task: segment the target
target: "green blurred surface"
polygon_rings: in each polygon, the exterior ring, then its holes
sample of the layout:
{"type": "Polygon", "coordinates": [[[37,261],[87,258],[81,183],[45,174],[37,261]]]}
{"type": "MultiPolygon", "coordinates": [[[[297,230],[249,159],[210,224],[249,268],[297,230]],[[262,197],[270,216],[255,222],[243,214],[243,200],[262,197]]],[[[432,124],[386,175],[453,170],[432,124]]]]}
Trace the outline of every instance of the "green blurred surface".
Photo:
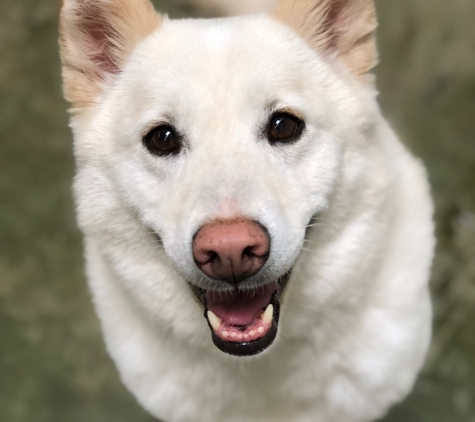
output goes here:
{"type": "MultiPolygon", "coordinates": [[[[81,237],[76,227],[70,188],[74,169],[70,132],[67,126],[67,104],[62,100],[57,40],[57,19],[59,0],[0,0],[0,422],[57,422],[152,421],[122,386],[115,369],[105,352],[98,322],[94,314],[84,278],[81,237]]],[[[412,150],[425,161],[429,171],[436,205],[437,232],[439,241],[432,282],[435,310],[435,335],[426,366],[412,395],[386,418],[385,422],[475,422],[475,72],[475,2],[471,0],[414,0],[378,1],[381,25],[379,35],[382,62],[377,71],[384,112],[412,150]]],[[[164,0],[155,2],[159,8],[177,16],[184,14],[186,9],[164,0]]]]}

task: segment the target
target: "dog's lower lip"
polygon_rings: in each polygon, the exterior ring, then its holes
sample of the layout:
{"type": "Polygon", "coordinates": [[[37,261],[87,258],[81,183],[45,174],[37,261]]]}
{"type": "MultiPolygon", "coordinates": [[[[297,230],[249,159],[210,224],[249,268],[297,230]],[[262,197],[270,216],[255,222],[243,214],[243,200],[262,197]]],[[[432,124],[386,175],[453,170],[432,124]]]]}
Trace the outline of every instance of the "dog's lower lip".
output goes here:
{"type": "MultiPolygon", "coordinates": [[[[279,278],[277,282],[278,287],[272,295],[269,305],[272,305],[272,323],[266,325],[266,330],[261,329],[261,336],[255,335],[253,341],[243,341],[241,342],[236,339],[232,341],[228,341],[222,338],[222,332],[220,333],[214,328],[209,319],[209,312],[206,301],[206,295],[207,291],[196,286],[190,283],[191,288],[204,307],[204,315],[212,334],[212,340],[215,346],[222,351],[228,354],[236,356],[249,356],[256,355],[262,352],[272,345],[277,335],[280,312],[280,297],[290,277],[291,269],[286,274],[279,278]]],[[[249,334],[249,327],[236,327],[232,327],[233,331],[240,330],[249,334]]],[[[237,337],[241,338],[240,333],[237,337]]]]}

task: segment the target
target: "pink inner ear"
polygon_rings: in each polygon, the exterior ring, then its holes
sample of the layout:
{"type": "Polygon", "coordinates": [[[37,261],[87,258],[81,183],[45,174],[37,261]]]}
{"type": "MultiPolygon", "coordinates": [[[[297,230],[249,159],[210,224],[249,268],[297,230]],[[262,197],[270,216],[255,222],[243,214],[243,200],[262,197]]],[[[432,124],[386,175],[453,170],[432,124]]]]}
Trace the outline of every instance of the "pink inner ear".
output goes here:
{"type": "Polygon", "coordinates": [[[328,47],[333,48],[337,46],[339,34],[343,33],[348,20],[345,16],[345,12],[348,6],[348,0],[334,0],[330,2],[329,9],[325,18],[323,25],[325,29],[330,36],[328,47]]]}
{"type": "Polygon", "coordinates": [[[88,57],[101,71],[112,74],[120,71],[114,56],[114,49],[116,45],[113,40],[119,38],[119,35],[105,18],[101,9],[94,1],[81,2],[79,13],[81,24],[81,30],[84,34],[87,43],[86,48],[86,53],[88,57]]]}

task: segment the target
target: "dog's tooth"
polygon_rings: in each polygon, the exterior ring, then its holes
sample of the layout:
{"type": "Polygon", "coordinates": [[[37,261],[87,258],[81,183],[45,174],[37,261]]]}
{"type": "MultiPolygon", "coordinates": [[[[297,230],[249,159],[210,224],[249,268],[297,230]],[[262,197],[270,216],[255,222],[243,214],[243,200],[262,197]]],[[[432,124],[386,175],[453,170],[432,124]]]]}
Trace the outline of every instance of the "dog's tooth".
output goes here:
{"type": "Polygon", "coordinates": [[[222,335],[223,338],[228,338],[229,334],[227,331],[222,331],[221,335],[222,335]]]}
{"type": "Polygon", "coordinates": [[[208,314],[208,319],[213,329],[218,330],[221,324],[222,320],[218,317],[211,311],[208,311],[207,316],[208,314]]]}
{"type": "Polygon", "coordinates": [[[259,334],[263,334],[265,332],[265,328],[261,326],[262,327],[259,327],[257,331],[258,331],[259,334]]]}
{"type": "Polygon", "coordinates": [[[261,316],[261,319],[268,324],[271,324],[273,319],[273,314],[274,308],[272,304],[269,304],[268,306],[261,316]]]}

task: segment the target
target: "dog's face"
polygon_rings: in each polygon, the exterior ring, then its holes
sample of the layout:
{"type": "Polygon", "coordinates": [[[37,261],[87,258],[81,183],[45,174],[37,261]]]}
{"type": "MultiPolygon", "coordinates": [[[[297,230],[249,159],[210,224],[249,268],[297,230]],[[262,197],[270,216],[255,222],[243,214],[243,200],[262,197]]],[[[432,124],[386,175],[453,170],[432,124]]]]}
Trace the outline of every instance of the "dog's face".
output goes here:
{"type": "MultiPolygon", "coordinates": [[[[352,65],[357,73],[362,65],[326,52],[329,45],[317,51],[293,30],[269,16],[204,21],[163,21],[142,1],[134,1],[141,27],[118,25],[107,13],[80,31],[81,35],[92,33],[92,47],[84,48],[87,60],[97,61],[97,69],[73,75],[71,51],[77,52],[79,40],[67,39],[73,16],[91,13],[90,1],[67,1],[64,12],[63,60],[65,64],[66,92],[78,109],[73,123],[79,172],[76,185],[81,224],[87,235],[95,237],[133,297],[160,323],[173,325],[177,331],[195,329],[200,312],[193,299],[192,290],[204,308],[207,321],[199,322],[200,326],[210,325],[215,345],[225,352],[237,355],[258,354],[274,341],[279,317],[279,300],[303,246],[309,223],[328,207],[329,201],[338,184],[350,142],[363,138],[371,123],[357,76],[351,77],[352,65]],[[108,44],[111,36],[118,36],[118,30],[144,32],[134,48],[125,48],[127,40],[108,44]]],[[[123,1],[99,1],[94,7],[94,15],[113,6],[127,7],[123,1]]],[[[285,1],[276,16],[287,15],[285,1]]]]}

